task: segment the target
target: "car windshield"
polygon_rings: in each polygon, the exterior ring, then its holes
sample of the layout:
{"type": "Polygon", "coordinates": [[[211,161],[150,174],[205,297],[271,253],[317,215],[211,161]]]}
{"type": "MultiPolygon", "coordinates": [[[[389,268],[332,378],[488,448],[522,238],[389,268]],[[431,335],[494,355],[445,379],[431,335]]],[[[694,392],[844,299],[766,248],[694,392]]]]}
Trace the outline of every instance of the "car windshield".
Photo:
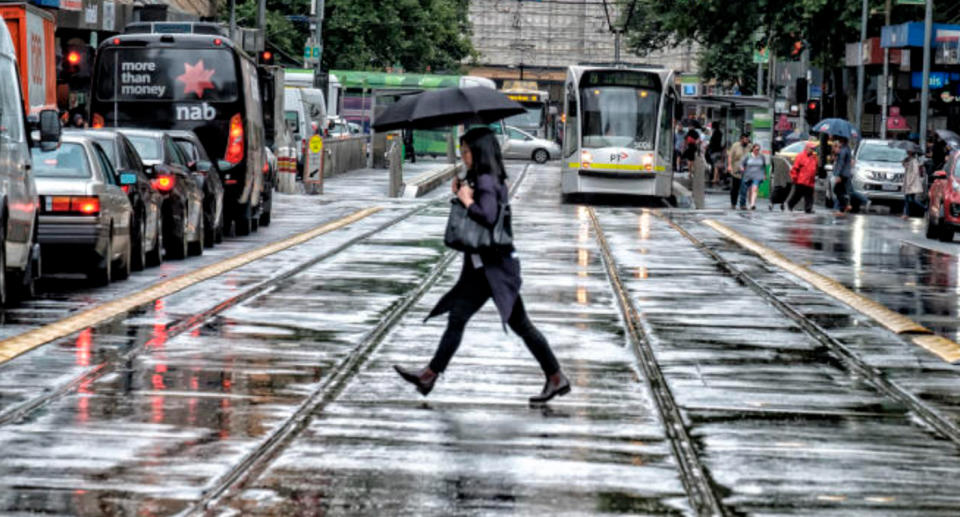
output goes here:
{"type": "Polygon", "coordinates": [[[151,137],[143,136],[129,136],[128,138],[134,146],[137,152],[143,160],[161,160],[162,158],[160,144],[159,140],[151,137]]]}
{"type": "Polygon", "coordinates": [[[857,155],[857,160],[866,161],[900,163],[905,159],[907,154],[905,150],[891,147],[885,144],[864,144],[860,149],[857,155]]]}
{"type": "Polygon", "coordinates": [[[43,151],[37,147],[32,149],[33,170],[35,175],[39,177],[68,178],[89,178],[91,174],[85,150],[81,144],[73,143],[63,143],[58,149],[51,151],[43,151]]]}
{"type": "Polygon", "coordinates": [[[581,91],[583,123],[583,148],[626,147],[637,149],[653,149],[657,124],[658,96],[655,91],[646,88],[613,86],[586,87],[581,91]]]}
{"type": "Polygon", "coordinates": [[[806,145],[806,141],[798,141],[784,147],[781,151],[783,153],[799,153],[803,150],[806,145]]]}

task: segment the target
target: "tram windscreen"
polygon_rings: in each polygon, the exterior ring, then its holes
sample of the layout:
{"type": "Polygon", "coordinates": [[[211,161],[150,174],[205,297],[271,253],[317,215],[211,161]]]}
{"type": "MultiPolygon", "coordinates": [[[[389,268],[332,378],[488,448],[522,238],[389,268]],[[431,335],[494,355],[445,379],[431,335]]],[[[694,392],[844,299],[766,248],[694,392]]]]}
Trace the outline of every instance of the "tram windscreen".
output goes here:
{"type": "Polygon", "coordinates": [[[541,126],[543,117],[543,104],[522,103],[526,111],[522,113],[509,117],[504,121],[507,125],[525,128],[537,128],[541,126]]]}
{"type": "Polygon", "coordinates": [[[653,150],[655,144],[660,93],[653,89],[634,86],[597,86],[586,86],[581,89],[582,131],[582,144],[584,148],[624,147],[642,150],[653,150]]]}

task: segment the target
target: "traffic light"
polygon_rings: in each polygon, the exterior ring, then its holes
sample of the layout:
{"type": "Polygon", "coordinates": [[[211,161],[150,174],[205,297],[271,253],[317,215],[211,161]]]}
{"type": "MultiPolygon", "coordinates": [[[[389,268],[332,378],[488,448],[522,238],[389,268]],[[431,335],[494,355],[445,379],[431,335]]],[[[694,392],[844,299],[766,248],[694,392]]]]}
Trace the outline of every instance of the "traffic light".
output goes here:
{"type": "Polygon", "coordinates": [[[808,123],[811,126],[815,125],[821,119],[821,103],[820,99],[810,99],[806,104],[805,118],[808,123]]]}
{"type": "Polygon", "coordinates": [[[804,50],[805,50],[806,46],[805,42],[801,40],[796,40],[793,44],[791,48],[790,53],[791,58],[799,59],[804,50]]]}
{"type": "Polygon", "coordinates": [[[269,66],[274,64],[274,53],[268,49],[263,51],[259,52],[258,59],[260,65],[269,66]]]}
{"type": "Polygon", "coordinates": [[[69,83],[74,86],[84,85],[89,80],[91,75],[93,56],[93,49],[86,45],[70,45],[65,47],[62,56],[59,72],[58,83],[69,83]]]}
{"type": "Polygon", "coordinates": [[[806,78],[801,77],[796,79],[795,96],[797,104],[801,104],[807,102],[808,98],[808,82],[806,78]]]}

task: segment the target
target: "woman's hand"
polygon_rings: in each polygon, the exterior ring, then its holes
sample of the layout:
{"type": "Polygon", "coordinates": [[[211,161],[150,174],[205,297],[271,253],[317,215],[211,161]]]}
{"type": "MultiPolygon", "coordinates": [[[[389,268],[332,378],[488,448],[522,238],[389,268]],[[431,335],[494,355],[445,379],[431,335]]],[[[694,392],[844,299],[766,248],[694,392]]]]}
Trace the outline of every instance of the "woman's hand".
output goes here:
{"type": "Polygon", "coordinates": [[[455,176],[452,181],[451,188],[453,194],[457,194],[460,187],[460,178],[455,176]]]}
{"type": "Polygon", "coordinates": [[[469,208],[474,202],[473,195],[474,191],[468,184],[464,183],[460,187],[457,191],[457,195],[459,199],[465,207],[469,208]]]}

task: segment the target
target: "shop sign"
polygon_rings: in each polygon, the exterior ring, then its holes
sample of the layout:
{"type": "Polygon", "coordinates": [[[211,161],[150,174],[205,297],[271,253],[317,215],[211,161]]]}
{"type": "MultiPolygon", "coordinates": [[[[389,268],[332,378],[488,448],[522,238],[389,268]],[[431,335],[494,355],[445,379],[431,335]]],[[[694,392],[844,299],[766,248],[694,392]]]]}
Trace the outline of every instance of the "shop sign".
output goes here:
{"type": "Polygon", "coordinates": [[[79,11],[83,10],[83,0],[60,0],[60,9],[67,10],[75,11],[79,11]]]}

